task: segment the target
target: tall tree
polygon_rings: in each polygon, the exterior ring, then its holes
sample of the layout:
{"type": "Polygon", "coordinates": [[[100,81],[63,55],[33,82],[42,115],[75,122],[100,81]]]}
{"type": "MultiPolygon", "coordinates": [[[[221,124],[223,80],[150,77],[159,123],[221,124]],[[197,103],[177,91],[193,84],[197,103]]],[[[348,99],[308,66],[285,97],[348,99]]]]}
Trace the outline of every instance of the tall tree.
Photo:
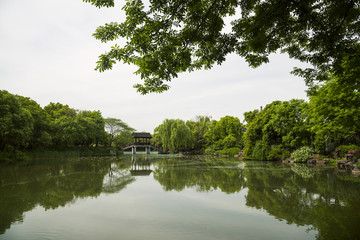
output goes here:
{"type": "Polygon", "coordinates": [[[124,130],[117,134],[119,135],[114,136],[113,142],[116,148],[121,149],[132,144],[133,144],[134,139],[132,131],[124,130]]]}
{"type": "Polygon", "coordinates": [[[291,99],[293,100],[283,102],[275,108],[275,111],[268,124],[268,128],[272,128],[281,139],[281,144],[285,147],[290,149],[294,149],[298,148],[302,146],[311,146],[311,138],[312,138],[309,125],[308,116],[308,103],[303,100],[295,99],[291,99]]]}
{"type": "Polygon", "coordinates": [[[315,146],[318,151],[325,152],[327,149],[327,143],[332,141],[335,145],[350,144],[355,144],[360,145],[360,83],[359,76],[353,81],[351,83],[343,84],[343,79],[333,75],[333,78],[315,90],[310,97],[309,108],[309,117],[312,131],[315,136],[315,146]]]}
{"type": "Polygon", "coordinates": [[[123,131],[134,131],[136,130],[132,128],[127,125],[126,123],[119,119],[113,118],[106,118],[105,120],[104,118],[105,128],[106,131],[109,135],[109,145],[111,148],[113,140],[116,135],[121,133],[123,131]]]}
{"type": "Polygon", "coordinates": [[[47,113],[50,119],[50,127],[51,125],[50,134],[52,137],[53,146],[57,148],[64,148],[71,147],[81,142],[80,138],[82,138],[81,135],[82,126],[79,126],[75,121],[77,113],[75,109],[71,108],[67,105],[64,105],[60,103],[52,103],[53,102],[44,107],[45,112],[47,113]]]}
{"type": "Polygon", "coordinates": [[[51,101],[51,103],[44,107],[44,109],[49,115],[52,120],[57,119],[63,116],[74,118],[76,115],[77,114],[75,109],[70,108],[68,105],[64,105],[60,103],[52,103],[51,101]]]}
{"type": "Polygon", "coordinates": [[[169,151],[172,153],[182,151],[187,151],[192,149],[194,140],[192,132],[190,128],[186,124],[183,120],[177,119],[165,119],[162,124],[155,128],[154,133],[154,141],[156,145],[160,147],[165,151],[169,151]]]}
{"type": "Polygon", "coordinates": [[[87,145],[94,144],[98,147],[99,142],[104,142],[105,138],[105,134],[106,134],[104,129],[105,125],[104,119],[102,116],[100,111],[81,111],[77,114],[76,121],[78,122],[82,125],[86,135],[86,139],[84,143],[87,145]]]}
{"type": "Polygon", "coordinates": [[[204,136],[205,134],[208,130],[210,126],[211,122],[211,117],[207,116],[196,116],[194,120],[187,121],[186,124],[191,130],[194,138],[194,146],[193,144],[194,149],[193,150],[197,152],[200,152],[206,149],[206,140],[204,136]]]}
{"type": "MultiPolygon", "coordinates": [[[[360,60],[359,35],[360,0],[275,0],[205,0],[201,1],[195,0],[151,0],[146,7],[143,0],[128,0],[123,8],[127,19],[121,23],[111,22],[97,28],[94,37],[104,42],[112,41],[121,38],[128,40],[124,46],[114,45],[107,53],[100,55],[96,69],[100,71],[111,69],[117,61],[135,65],[139,68],[136,72],[145,83],[134,85],[140,93],[161,92],[170,88],[166,83],[177,77],[179,72],[190,71],[203,68],[208,69],[215,64],[220,64],[225,61],[227,54],[234,53],[245,58],[251,67],[256,67],[269,61],[268,55],[279,51],[286,53],[292,58],[312,64],[313,68],[301,69],[295,69],[294,73],[304,77],[310,87],[314,81],[328,79],[328,71],[340,74],[347,70],[342,67],[343,61],[350,61],[356,66],[360,60]],[[232,16],[231,31],[225,31],[225,18],[232,16]],[[346,57],[352,54],[352,58],[346,57]]],[[[114,7],[114,0],[82,0],[98,7],[114,7]]]]}
{"type": "Polygon", "coordinates": [[[34,120],[31,114],[28,110],[23,108],[17,96],[14,95],[2,89],[0,92],[0,151],[9,152],[13,152],[24,149],[28,146],[33,133],[34,125],[34,120]]]}
{"type": "Polygon", "coordinates": [[[32,136],[31,137],[28,148],[31,149],[46,147],[52,145],[52,138],[50,134],[50,120],[49,116],[46,111],[42,108],[40,106],[37,102],[27,97],[17,96],[23,108],[29,111],[31,115],[34,120],[32,136]]]}
{"type": "Polygon", "coordinates": [[[247,126],[247,130],[245,136],[245,144],[244,151],[247,156],[256,158],[260,160],[270,160],[269,157],[272,153],[274,160],[279,157],[280,157],[281,151],[290,150],[294,150],[299,147],[311,144],[311,134],[308,119],[308,104],[303,100],[293,99],[293,100],[281,102],[282,101],[275,101],[269,104],[261,111],[256,110],[243,114],[248,117],[251,116],[247,126]]]}
{"type": "Polygon", "coordinates": [[[211,149],[216,150],[221,150],[235,147],[242,148],[243,146],[244,126],[237,117],[226,116],[217,121],[213,121],[210,126],[208,131],[206,132],[204,137],[206,138],[207,142],[211,149]]]}

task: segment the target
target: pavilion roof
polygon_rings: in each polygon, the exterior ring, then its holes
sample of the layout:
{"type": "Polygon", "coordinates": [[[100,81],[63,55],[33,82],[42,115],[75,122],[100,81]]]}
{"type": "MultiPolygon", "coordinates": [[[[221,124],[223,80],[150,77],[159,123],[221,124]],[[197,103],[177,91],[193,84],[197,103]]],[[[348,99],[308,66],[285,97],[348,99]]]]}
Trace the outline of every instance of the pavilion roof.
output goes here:
{"type": "Polygon", "coordinates": [[[152,138],[151,134],[146,132],[135,132],[137,133],[133,133],[134,138],[152,138]]]}

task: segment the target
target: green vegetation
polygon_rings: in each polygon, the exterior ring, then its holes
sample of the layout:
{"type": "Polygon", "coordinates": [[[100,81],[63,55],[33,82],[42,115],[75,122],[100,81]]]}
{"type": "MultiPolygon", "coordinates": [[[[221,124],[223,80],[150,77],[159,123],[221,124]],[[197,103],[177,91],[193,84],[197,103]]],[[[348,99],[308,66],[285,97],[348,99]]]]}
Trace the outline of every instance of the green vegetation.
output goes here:
{"type": "MultiPolygon", "coordinates": [[[[202,68],[209,69],[215,64],[220,64],[225,61],[228,54],[235,53],[246,60],[251,67],[257,67],[264,63],[269,62],[269,54],[278,52],[287,53],[289,57],[312,65],[312,68],[300,69],[296,67],[293,73],[303,77],[308,86],[312,87],[313,83],[329,79],[329,72],[345,77],[344,82],[349,85],[352,78],[360,74],[359,59],[360,55],[358,18],[360,10],[358,1],[320,0],[306,0],[298,1],[290,0],[269,1],[271,0],[223,1],[204,0],[200,1],[185,1],[181,0],[163,1],[158,0],[146,1],[138,0],[134,1],[126,1],[123,9],[126,15],[126,19],[123,23],[111,22],[97,28],[93,36],[102,42],[106,43],[120,38],[127,39],[124,46],[116,44],[107,52],[100,56],[96,69],[100,71],[110,70],[117,61],[135,65],[139,68],[136,72],[145,83],[134,85],[141,94],[166,91],[170,87],[165,83],[177,77],[178,73],[197,70],[202,68]],[[231,28],[225,28],[227,17],[232,17],[231,28]]],[[[98,7],[114,7],[114,0],[82,0],[98,7]]]]}
{"type": "Polygon", "coordinates": [[[233,156],[238,155],[241,150],[240,148],[236,147],[232,147],[230,148],[226,148],[222,150],[221,150],[220,154],[222,155],[233,156]]]}
{"type": "MultiPolygon", "coordinates": [[[[45,151],[49,152],[54,151],[77,151],[82,155],[108,155],[114,137],[118,135],[124,136],[134,130],[118,119],[104,119],[99,111],[78,111],[60,103],[51,103],[43,108],[32,99],[25,97],[14,95],[4,90],[0,90],[0,160],[23,159],[35,152],[45,151]],[[98,149],[100,145],[102,149],[98,149]]],[[[116,147],[120,146],[125,140],[116,140],[116,147]]]]}
{"type": "Polygon", "coordinates": [[[256,110],[245,113],[246,128],[244,153],[248,157],[263,160],[268,160],[283,159],[291,155],[289,154],[304,146],[309,146],[314,152],[327,155],[332,152],[339,152],[339,157],[344,157],[344,155],[352,150],[359,150],[360,142],[360,127],[358,119],[360,119],[360,85],[358,81],[350,81],[347,75],[342,78],[333,75],[331,79],[320,85],[315,86],[309,90],[308,94],[311,100],[308,103],[303,100],[275,101],[267,105],[262,111],[256,110]],[[349,80],[345,85],[344,81],[345,77],[349,80]]]}
{"type": "Polygon", "coordinates": [[[261,110],[256,109],[243,114],[246,125],[242,124],[238,118],[229,116],[224,117],[219,120],[210,121],[210,117],[198,117],[196,121],[167,120],[157,128],[154,135],[156,144],[164,149],[171,152],[188,151],[196,153],[204,153],[228,155],[236,155],[238,149],[243,151],[246,158],[261,160],[282,160],[291,156],[298,162],[303,162],[314,153],[328,156],[332,153],[338,152],[338,157],[343,158],[346,153],[353,153],[357,159],[360,151],[360,110],[360,84],[354,81],[352,86],[348,84],[344,85],[340,78],[332,76],[332,79],[322,85],[314,86],[309,93],[310,101],[295,99],[288,101],[275,101],[267,105],[261,110]],[[170,124],[174,122],[183,126],[183,134],[173,135],[180,129],[170,124]],[[173,143],[176,138],[177,144],[173,143]]]}
{"type": "Polygon", "coordinates": [[[212,153],[220,153],[226,155],[234,155],[239,153],[243,145],[244,126],[241,124],[239,118],[228,116],[222,118],[218,121],[215,120],[211,121],[211,118],[206,116],[197,116],[195,120],[185,121],[178,119],[167,119],[154,130],[153,143],[165,152],[175,153],[180,152],[205,153],[203,152],[212,153]],[[228,150],[225,153],[224,150],[228,150]]]}
{"type": "MultiPolygon", "coordinates": [[[[244,126],[237,117],[226,116],[217,121],[213,121],[209,127],[208,131],[204,135],[207,141],[207,152],[217,152],[225,149],[238,148],[242,148],[243,146],[244,126]]],[[[239,152],[235,153],[238,154],[239,152]]]]}
{"type": "MultiPolygon", "coordinates": [[[[247,125],[247,131],[245,137],[245,145],[244,149],[245,155],[253,158],[262,160],[269,159],[277,159],[286,157],[287,154],[283,154],[286,156],[281,156],[279,152],[292,151],[301,146],[310,144],[311,138],[311,134],[308,128],[306,110],[308,104],[302,100],[293,99],[293,100],[281,102],[277,101],[267,105],[262,111],[257,111],[252,117],[250,121],[247,125]]],[[[246,117],[252,113],[245,113],[246,117]]]]}
{"type": "Polygon", "coordinates": [[[306,146],[304,146],[294,151],[291,155],[291,156],[295,161],[296,162],[306,162],[312,155],[313,151],[310,147],[306,146]]]}
{"type": "MultiPolygon", "coordinates": [[[[208,116],[198,116],[193,120],[186,121],[179,119],[167,119],[154,130],[153,139],[153,144],[165,153],[215,154],[232,156],[237,155],[242,151],[246,158],[261,160],[281,160],[291,156],[296,162],[304,162],[313,152],[328,156],[332,153],[336,153],[338,158],[342,158],[348,153],[352,153],[358,160],[360,149],[360,125],[356,119],[360,119],[359,91],[360,87],[356,85],[353,91],[338,87],[343,83],[335,77],[321,86],[314,87],[309,95],[310,101],[294,99],[289,101],[275,101],[267,105],[262,110],[257,109],[244,113],[244,124],[236,117],[226,116],[218,120],[213,120],[208,116]]],[[[26,159],[30,152],[53,151],[78,151],[81,156],[116,154],[121,153],[123,147],[131,144],[133,129],[119,119],[111,118],[103,118],[100,111],[78,111],[60,103],[51,103],[43,108],[32,99],[14,95],[4,90],[0,92],[0,160],[15,159],[26,159]]]]}
{"type": "MultiPolygon", "coordinates": [[[[234,193],[243,193],[243,201],[236,201],[235,210],[232,206],[219,208],[220,214],[228,217],[232,210],[238,212],[239,204],[246,205],[246,209],[251,208],[257,213],[256,209],[260,210],[266,217],[273,216],[275,221],[282,221],[294,227],[304,226],[308,229],[317,231],[316,239],[359,239],[358,220],[360,216],[360,207],[359,203],[360,195],[359,186],[360,178],[347,175],[335,174],[332,169],[315,170],[303,164],[296,164],[290,167],[274,162],[244,162],[240,163],[231,159],[208,157],[175,158],[157,157],[151,160],[153,175],[146,180],[151,183],[146,189],[154,200],[154,190],[159,193],[159,187],[154,181],[158,182],[167,194],[162,194],[158,197],[159,201],[153,201],[155,207],[162,208],[170,206],[165,204],[170,202],[172,207],[175,197],[189,199],[189,189],[192,197],[184,206],[194,212],[193,201],[197,196],[195,191],[209,194],[202,194],[204,198],[213,196],[211,192],[216,193],[216,199],[204,208],[213,217],[215,207],[228,202],[229,197],[236,200],[240,197],[234,193]],[[178,191],[173,195],[169,192],[178,191]]],[[[83,204],[88,197],[105,204],[111,204],[108,197],[113,198],[115,193],[120,193],[121,198],[115,198],[114,206],[122,204],[121,200],[130,198],[135,194],[146,194],[141,182],[137,182],[136,186],[132,185],[138,179],[130,173],[136,163],[129,158],[116,159],[107,157],[93,158],[36,161],[29,165],[17,164],[0,167],[0,181],[3,185],[0,189],[1,200],[0,209],[1,214],[0,229],[0,234],[4,234],[15,224],[26,220],[30,211],[35,210],[39,207],[46,209],[58,209],[64,206],[78,207],[79,211],[71,211],[77,214],[90,211],[95,208],[89,204],[83,204]],[[133,191],[122,191],[129,188],[133,191]]],[[[99,209],[95,209],[97,216],[120,218],[118,211],[112,211],[114,215],[110,215],[111,211],[101,211],[105,215],[99,215],[99,209]]],[[[144,210],[149,208],[147,204],[140,204],[138,209],[140,213],[144,210]]],[[[138,162],[149,161],[139,156],[138,162]]],[[[98,221],[106,228],[108,222],[98,221]]],[[[238,225],[234,224],[234,231],[237,235],[238,225]]],[[[278,236],[283,236],[283,230],[278,236]]],[[[260,228],[255,227],[255,232],[260,228]]]]}
{"type": "MultiPolygon", "coordinates": [[[[307,145],[316,153],[326,155],[335,152],[335,147],[354,145],[353,149],[343,148],[337,151],[342,156],[352,150],[356,150],[360,144],[360,57],[360,52],[358,18],[360,10],[358,1],[315,0],[291,1],[284,0],[274,1],[208,1],[183,1],[179,0],[165,1],[154,0],[149,2],[139,0],[126,2],[123,8],[127,19],[121,23],[112,22],[98,27],[93,36],[104,43],[122,38],[128,40],[121,46],[116,44],[106,53],[100,56],[96,68],[100,72],[111,69],[117,61],[135,65],[139,68],[136,72],[144,82],[135,86],[141,94],[166,91],[169,87],[166,83],[177,77],[178,73],[211,67],[224,62],[228,54],[235,53],[246,60],[251,67],[257,67],[269,61],[269,54],[278,52],[287,53],[289,57],[313,65],[305,69],[295,68],[293,73],[304,78],[308,88],[309,103],[303,100],[277,101],[270,103],[262,110],[257,109],[244,113],[245,126],[235,117],[227,116],[217,121],[210,121],[209,117],[186,122],[182,120],[167,120],[155,129],[154,143],[166,152],[190,151],[196,153],[215,153],[234,152],[226,149],[241,149],[247,158],[263,160],[279,160],[289,157],[291,153],[307,145]],[[228,16],[232,18],[231,30],[225,30],[225,20],[228,16]]],[[[98,7],[114,7],[114,0],[82,0],[98,7]]],[[[29,130],[23,129],[24,138],[29,130]]],[[[26,118],[26,113],[22,113],[21,117],[26,118]]]]}
{"type": "Polygon", "coordinates": [[[105,125],[105,129],[108,133],[109,135],[109,146],[111,147],[115,137],[120,134],[123,133],[120,138],[118,137],[116,141],[118,147],[119,147],[127,143],[128,143],[128,137],[135,130],[122,121],[122,120],[114,118],[107,118],[105,119],[104,120],[105,125]]]}
{"type": "Polygon", "coordinates": [[[338,157],[343,158],[347,153],[351,153],[355,155],[358,155],[360,152],[360,147],[355,145],[342,145],[336,148],[336,152],[338,153],[338,157]]]}
{"type": "MultiPolygon", "coordinates": [[[[355,74],[357,66],[353,66],[351,61],[347,61],[341,66],[349,72],[329,74],[329,80],[320,85],[314,85],[308,90],[309,102],[303,100],[295,99],[288,101],[275,101],[267,105],[262,109],[257,109],[244,113],[244,120],[246,124],[242,124],[237,117],[225,116],[218,121],[206,116],[198,116],[194,120],[186,121],[179,119],[167,119],[154,130],[153,143],[163,151],[173,153],[182,152],[233,155],[238,149],[244,152],[245,157],[260,160],[280,160],[289,157],[291,153],[308,145],[314,153],[325,155],[337,152],[338,157],[342,158],[347,153],[352,153],[359,159],[360,143],[360,82],[355,74]]],[[[42,149],[63,150],[85,149],[100,146],[105,146],[121,148],[131,142],[131,133],[133,129],[119,119],[110,118],[104,119],[99,111],[78,111],[60,103],[52,103],[42,108],[34,101],[29,98],[14,95],[0,90],[0,159],[20,159],[25,157],[24,152],[42,149]]],[[[299,162],[305,160],[297,156],[299,162]]]]}
{"type": "Polygon", "coordinates": [[[194,140],[194,136],[190,128],[183,120],[177,119],[165,119],[162,124],[155,128],[154,132],[153,141],[156,146],[160,148],[164,152],[168,152],[172,153],[182,151],[187,151],[193,148],[194,140]]]}

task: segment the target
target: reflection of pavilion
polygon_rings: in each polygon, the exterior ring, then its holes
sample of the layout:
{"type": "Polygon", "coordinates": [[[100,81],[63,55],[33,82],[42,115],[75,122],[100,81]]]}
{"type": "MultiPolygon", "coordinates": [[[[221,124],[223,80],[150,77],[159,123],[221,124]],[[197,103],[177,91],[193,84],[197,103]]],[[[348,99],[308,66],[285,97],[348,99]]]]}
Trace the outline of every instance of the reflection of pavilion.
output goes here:
{"type": "Polygon", "coordinates": [[[109,172],[108,174],[104,176],[102,187],[102,192],[109,193],[113,193],[118,192],[125,188],[128,185],[132,183],[135,179],[128,171],[128,170],[127,166],[119,166],[119,165],[115,163],[111,163],[109,166],[109,172]]]}
{"type": "Polygon", "coordinates": [[[142,161],[137,161],[135,156],[134,158],[133,156],[132,161],[132,166],[130,172],[132,176],[148,176],[150,175],[152,171],[150,168],[150,161],[149,159],[145,159],[142,161]]]}

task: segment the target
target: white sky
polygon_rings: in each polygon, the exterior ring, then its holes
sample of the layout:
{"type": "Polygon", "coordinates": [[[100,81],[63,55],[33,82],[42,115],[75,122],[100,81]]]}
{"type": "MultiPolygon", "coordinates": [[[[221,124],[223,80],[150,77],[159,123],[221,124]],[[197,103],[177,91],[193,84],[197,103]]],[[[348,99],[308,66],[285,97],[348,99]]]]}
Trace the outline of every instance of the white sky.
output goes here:
{"type": "Polygon", "coordinates": [[[94,70],[98,56],[108,50],[114,43],[104,44],[92,37],[96,27],[112,21],[120,22],[125,18],[121,8],[124,1],[116,1],[116,7],[99,9],[81,0],[0,0],[0,89],[33,99],[43,107],[52,102],[59,102],[79,110],[100,110],[104,117],[119,118],[137,130],[150,132],[166,118],[194,119],[198,115],[208,115],[217,120],[227,115],[239,117],[242,121],[244,112],[257,109],[276,100],[289,100],[295,98],[306,99],[306,88],[303,80],[290,74],[294,66],[299,66],[298,62],[291,60],[285,55],[272,55],[270,63],[255,69],[250,68],[243,59],[235,55],[230,55],[225,63],[210,70],[182,74],[170,83],[171,89],[161,94],[140,95],[132,86],[140,81],[140,77],[133,74],[137,67],[120,63],[114,66],[113,70],[101,73],[94,70]]]}

